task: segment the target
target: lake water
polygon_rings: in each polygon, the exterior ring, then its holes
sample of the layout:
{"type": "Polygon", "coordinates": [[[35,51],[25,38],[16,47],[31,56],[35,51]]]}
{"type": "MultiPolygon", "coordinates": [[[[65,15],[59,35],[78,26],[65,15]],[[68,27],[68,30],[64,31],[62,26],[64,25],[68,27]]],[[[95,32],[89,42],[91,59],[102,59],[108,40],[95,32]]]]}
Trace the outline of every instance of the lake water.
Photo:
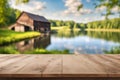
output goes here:
{"type": "Polygon", "coordinates": [[[91,54],[103,54],[106,52],[104,51],[109,51],[113,48],[119,46],[120,46],[120,33],[118,32],[92,32],[94,31],[90,32],[91,31],[87,32],[73,31],[68,31],[62,32],[64,31],[58,31],[57,33],[51,34],[50,36],[36,37],[38,38],[29,39],[22,41],[12,44],[8,45],[8,46],[4,46],[4,48],[8,47],[9,46],[11,46],[18,50],[19,52],[23,53],[28,50],[31,50],[39,48],[44,48],[48,50],[63,50],[67,49],[68,50],[72,53],[80,54],[78,53],[86,54],[84,53],[91,54]]]}

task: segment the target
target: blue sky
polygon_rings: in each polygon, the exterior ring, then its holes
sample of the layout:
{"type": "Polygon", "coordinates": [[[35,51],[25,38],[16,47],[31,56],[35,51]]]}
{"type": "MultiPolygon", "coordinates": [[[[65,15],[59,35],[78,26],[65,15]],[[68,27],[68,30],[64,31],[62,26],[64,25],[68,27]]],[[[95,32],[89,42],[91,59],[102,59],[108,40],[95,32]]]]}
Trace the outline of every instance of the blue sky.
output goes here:
{"type": "MultiPolygon", "coordinates": [[[[105,11],[106,8],[103,6],[99,8],[96,9],[94,5],[92,4],[94,4],[96,0],[30,0],[30,2],[26,4],[15,5],[15,1],[13,0],[11,0],[10,4],[11,6],[12,7],[16,9],[18,9],[22,11],[26,11],[32,13],[44,16],[49,19],[62,20],[71,20],[82,23],[85,23],[98,20],[103,20],[104,18],[104,16],[101,16],[101,13],[105,11]],[[85,6],[81,9],[79,10],[81,11],[77,11],[77,7],[82,4],[85,6]]],[[[118,15],[116,14],[111,16],[109,17],[111,18],[118,17],[118,15]]],[[[113,7],[113,11],[116,12],[118,11],[116,6],[114,9],[113,7]]]]}

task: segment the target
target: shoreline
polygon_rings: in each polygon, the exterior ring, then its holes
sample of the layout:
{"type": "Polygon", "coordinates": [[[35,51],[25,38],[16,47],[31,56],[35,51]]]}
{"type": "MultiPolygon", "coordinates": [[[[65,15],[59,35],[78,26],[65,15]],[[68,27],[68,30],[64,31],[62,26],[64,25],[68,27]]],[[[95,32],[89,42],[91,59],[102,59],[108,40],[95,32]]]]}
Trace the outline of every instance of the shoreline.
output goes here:
{"type": "Polygon", "coordinates": [[[5,45],[11,43],[20,41],[26,39],[35,37],[40,36],[40,33],[36,32],[15,32],[8,30],[1,30],[3,31],[5,35],[1,35],[0,42],[0,46],[3,45],[5,45]],[[9,34],[7,33],[10,32],[9,34]],[[6,33],[6,31],[7,31],[7,32],[6,33]]]}
{"type": "Polygon", "coordinates": [[[85,29],[85,31],[95,31],[108,32],[120,32],[120,29],[85,29]]]}
{"type": "MultiPolygon", "coordinates": [[[[120,29],[85,29],[84,31],[94,31],[107,32],[120,32],[120,29]]],[[[66,29],[63,27],[52,27],[51,30],[57,30],[55,31],[60,30],[70,30],[70,29],[66,29]]],[[[79,31],[77,30],[82,31],[84,30],[82,30],[78,28],[74,29],[71,30],[79,31]]]]}

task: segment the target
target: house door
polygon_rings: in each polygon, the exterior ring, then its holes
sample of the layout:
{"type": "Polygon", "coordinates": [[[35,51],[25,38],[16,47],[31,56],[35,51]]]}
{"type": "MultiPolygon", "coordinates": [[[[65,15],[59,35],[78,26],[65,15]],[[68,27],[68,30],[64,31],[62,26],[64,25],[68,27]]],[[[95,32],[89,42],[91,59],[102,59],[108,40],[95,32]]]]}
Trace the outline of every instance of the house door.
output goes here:
{"type": "Polygon", "coordinates": [[[24,26],[25,33],[27,31],[31,31],[32,29],[28,26],[24,26]]]}
{"type": "Polygon", "coordinates": [[[10,29],[14,31],[15,31],[15,27],[14,27],[12,28],[10,29]]]}

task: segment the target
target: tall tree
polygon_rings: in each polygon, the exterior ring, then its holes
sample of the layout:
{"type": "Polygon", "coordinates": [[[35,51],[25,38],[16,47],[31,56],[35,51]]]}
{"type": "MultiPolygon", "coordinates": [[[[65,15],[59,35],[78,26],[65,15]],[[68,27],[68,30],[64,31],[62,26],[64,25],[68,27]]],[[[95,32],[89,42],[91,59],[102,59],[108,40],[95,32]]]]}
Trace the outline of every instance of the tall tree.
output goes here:
{"type": "Polygon", "coordinates": [[[114,14],[114,11],[112,14],[112,11],[111,10],[115,7],[117,6],[119,9],[118,13],[119,13],[120,16],[120,0],[98,0],[99,2],[99,4],[97,4],[96,9],[98,7],[105,6],[106,8],[106,13],[104,14],[107,20],[109,15],[114,14]]]}
{"type": "Polygon", "coordinates": [[[8,2],[8,0],[0,0],[0,26],[2,26],[6,25],[6,22],[8,22],[8,17],[10,9],[8,2]]]}
{"type": "MultiPolygon", "coordinates": [[[[15,22],[16,16],[17,15],[18,17],[19,12],[15,12],[18,11],[13,9],[9,6],[9,0],[0,0],[0,28],[2,26],[6,26],[14,22],[15,22]]],[[[20,5],[20,3],[26,3],[30,1],[28,0],[16,0],[16,4],[18,1],[20,5]]]]}
{"type": "MultiPolygon", "coordinates": [[[[112,14],[112,11],[111,10],[115,7],[117,6],[118,8],[118,13],[120,18],[120,0],[95,0],[100,3],[96,4],[95,2],[96,8],[103,6],[107,7],[106,8],[106,13],[102,15],[105,15],[105,17],[107,20],[109,15],[114,14],[114,11],[112,14]]],[[[82,4],[78,6],[78,12],[82,7],[83,9],[83,4],[82,4]]]]}

